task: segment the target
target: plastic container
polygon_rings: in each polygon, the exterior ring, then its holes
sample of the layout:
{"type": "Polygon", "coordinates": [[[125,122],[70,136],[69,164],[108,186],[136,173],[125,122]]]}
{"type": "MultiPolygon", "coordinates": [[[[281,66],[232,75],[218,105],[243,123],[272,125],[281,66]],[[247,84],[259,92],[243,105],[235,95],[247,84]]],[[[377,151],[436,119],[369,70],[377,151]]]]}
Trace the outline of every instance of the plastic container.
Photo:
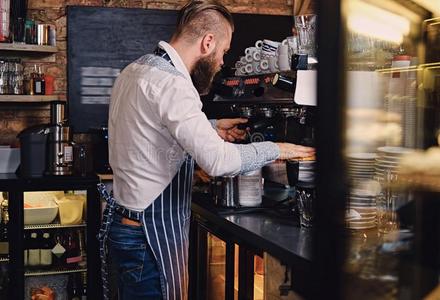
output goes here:
{"type": "Polygon", "coordinates": [[[60,223],[63,225],[73,225],[82,223],[83,217],[83,213],[86,197],[83,195],[67,195],[62,198],[55,201],[58,205],[59,209],[60,223]]]}
{"type": "Polygon", "coordinates": [[[5,147],[0,147],[0,173],[14,173],[20,163],[20,149],[11,148],[5,147]]]}
{"type": "Polygon", "coordinates": [[[26,225],[45,224],[49,224],[54,220],[58,213],[58,207],[54,200],[48,198],[43,200],[39,199],[32,199],[25,200],[24,215],[24,224],[26,225]]]}
{"type": "Polygon", "coordinates": [[[257,170],[252,171],[239,175],[238,178],[239,204],[243,207],[256,207],[261,206],[262,202],[263,186],[262,173],[261,168],[257,170]]]}

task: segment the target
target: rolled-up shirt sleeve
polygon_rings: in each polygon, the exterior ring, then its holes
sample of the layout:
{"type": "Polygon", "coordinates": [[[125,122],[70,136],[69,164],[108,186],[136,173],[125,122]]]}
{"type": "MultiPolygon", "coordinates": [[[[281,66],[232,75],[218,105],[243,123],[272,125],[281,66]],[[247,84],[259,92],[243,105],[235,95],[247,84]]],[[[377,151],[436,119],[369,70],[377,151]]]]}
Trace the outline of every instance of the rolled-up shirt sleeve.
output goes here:
{"type": "Polygon", "coordinates": [[[268,163],[277,159],[280,155],[279,148],[275,143],[271,142],[258,142],[244,145],[240,144],[235,146],[239,149],[241,160],[241,168],[240,173],[244,173],[258,169],[262,167],[268,163]]]}
{"type": "Polygon", "coordinates": [[[157,104],[158,111],[162,124],[167,127],[170,133],[181,147],[193,157],[201,168],[211,176],[217,176],[234,175],[256,169],[273,160],[279,156],[279,149],[277,145],[270,142],[256,143],[245,145],[238,145],[226,142],[221,138],[213,127],[210,121],[202,111],[202,104],[194,89],[184,87],[185,83],[176,82],[172,85],[167,87],[161,91],[160,103],[157,104]]]}

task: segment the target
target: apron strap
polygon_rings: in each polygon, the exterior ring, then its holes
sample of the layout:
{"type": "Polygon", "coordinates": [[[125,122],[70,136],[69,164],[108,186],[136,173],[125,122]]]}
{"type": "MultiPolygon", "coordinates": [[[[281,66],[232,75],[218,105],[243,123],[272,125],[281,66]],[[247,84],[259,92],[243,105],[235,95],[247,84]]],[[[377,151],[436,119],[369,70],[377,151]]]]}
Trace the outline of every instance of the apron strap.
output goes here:
{"type": "Polygon", "coordinates": [[[103,287],[103,300],[110,300],[109,278],[108,274],[107,257],[107,253],[108,251],[106,245],[107,238],[114,215],[115,211],[116,202],[112,195],[108,193],[103,183],[98,183],[97,188],[102,198],[107,202],[106,207],[103,213],[103,217],[99,233],[97,237],[99,241],[100,248],[101,268],[101,275],[103,287]]]}

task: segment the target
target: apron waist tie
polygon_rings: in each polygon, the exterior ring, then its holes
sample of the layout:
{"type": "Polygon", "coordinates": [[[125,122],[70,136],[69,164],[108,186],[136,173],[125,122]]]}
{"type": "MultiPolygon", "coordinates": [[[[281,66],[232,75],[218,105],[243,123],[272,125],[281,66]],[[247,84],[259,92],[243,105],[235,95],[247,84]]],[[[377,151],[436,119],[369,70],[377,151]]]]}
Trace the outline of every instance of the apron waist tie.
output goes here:
{"type": "Polygon", "coordinates": [[[106,208],[104,209],[102,221],[98,236],[100,247],[101,269],[101,274],[103,286],[103,296],[104,300],[109,300],[111,295],[110,294],[107,258],[108,251],[107,246],[107,239],[111,224],[113,221],[115,213],[127,218],[131,220],[141,222],[143,217],[143,211],[137,211],[131,210],[117,203],[116,202],[112,194],[109,194],[105,187],[104,183],[99,183],[97,186],[99,192],[101,196],[107,203],[106,208]]]}

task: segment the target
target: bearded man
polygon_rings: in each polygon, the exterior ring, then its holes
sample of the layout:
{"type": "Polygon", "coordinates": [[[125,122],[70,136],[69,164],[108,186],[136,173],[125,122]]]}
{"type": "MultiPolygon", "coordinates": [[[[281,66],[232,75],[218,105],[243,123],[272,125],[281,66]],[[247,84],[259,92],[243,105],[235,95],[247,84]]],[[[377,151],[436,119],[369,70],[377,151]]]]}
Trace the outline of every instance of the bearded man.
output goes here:
{"type": "Polygon", "coordinates": [[[187,269],[191,188],[194,160],[207,173],[212,176],[235,175],[257,169],[274,160],[314,155],[314,149],[290,144],[266,142],[238,145],[230,142],[244,138],[245,132],[235,127],[241,123],[246,123],[247,119],[228,119],[209,121],[203,112],[199,94],[207,93],[213,78],[223,64],[223,56],[229,49],[234,27],[232,16],[224,6],[214,0],[198,0],[187,3],[180,11],[176,30],[170,42],[160,41],[154,53],[145,55],[126,67],[115,81],[112,94],[109,115],[109,156],[113,174],[114,197],[107,196],[108,203],[100,235],[103,258],[107,255],[117,273],[119,299],[187,299],[188,274],[187,269]]]}

